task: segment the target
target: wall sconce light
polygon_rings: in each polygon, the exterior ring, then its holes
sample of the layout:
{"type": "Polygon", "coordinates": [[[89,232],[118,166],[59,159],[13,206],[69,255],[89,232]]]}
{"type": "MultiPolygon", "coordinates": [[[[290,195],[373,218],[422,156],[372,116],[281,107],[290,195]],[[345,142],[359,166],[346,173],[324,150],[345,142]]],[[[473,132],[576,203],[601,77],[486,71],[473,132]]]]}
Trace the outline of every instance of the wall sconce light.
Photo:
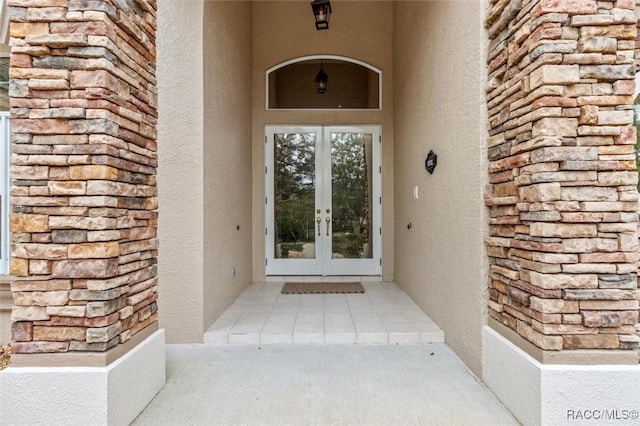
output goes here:
{"type": "Polygon", "coordinates": [[[315,25],[317,30],[329,29],[329,18],[332,11],[331,6],[329,0],[314,0],[311,4],[315,19],[315,25]]]}
{"type": "Polygon", "coordinates": [[[316,89],[318,94],[323,94],[326,92],[328,79],[328,75],[324,72],[322,60],[321,61],[321,66],[319,71],[315,77],[315,81],[316,89]]]}
{"type": "Polygon", "coordinates": [[[433,173],[437,164],[437,156],[434,152],[433,150],[430,150],[425,161],[425,167],[427,171],[431,174],[433,173]]]}

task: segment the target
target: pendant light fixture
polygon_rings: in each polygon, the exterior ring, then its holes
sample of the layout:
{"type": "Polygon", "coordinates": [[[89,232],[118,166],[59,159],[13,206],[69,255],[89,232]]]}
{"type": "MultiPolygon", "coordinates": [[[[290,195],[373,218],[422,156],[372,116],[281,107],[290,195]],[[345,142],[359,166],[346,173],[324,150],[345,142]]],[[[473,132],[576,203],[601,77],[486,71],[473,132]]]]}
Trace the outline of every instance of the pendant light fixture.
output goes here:
{"type": "Polygon", "coordinates": [[[326,92],[328,79],[328,75],[324,72],[323,67],[323,62],[321,59],[321,65],[320,69],[316,75],[315,77],[315,81],[316,89],[318,94],[323,94],[326,92]]]}
{"type": "Polygon", "coordinates": [[[315,19],[315,25],[317,30],[329,29],[329,18],[332,11],[330,1],[328,0],[314,0],[311,4],[315,19]]]}

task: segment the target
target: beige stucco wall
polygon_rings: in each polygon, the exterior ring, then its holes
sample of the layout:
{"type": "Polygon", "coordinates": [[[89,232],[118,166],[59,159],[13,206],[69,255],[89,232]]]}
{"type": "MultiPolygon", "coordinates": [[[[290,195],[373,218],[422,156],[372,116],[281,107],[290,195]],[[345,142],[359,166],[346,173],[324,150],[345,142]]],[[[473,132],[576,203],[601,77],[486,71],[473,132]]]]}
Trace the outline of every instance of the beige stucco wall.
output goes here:
{"type": "Polygon", "coordinates": [[[269,124],[381,124],[383,141],[382,155],[383,173],[383,277],[389,280],[393,278],[393,133],[392,65],[393,2],[359,2],[335,0],[331,2],[333,11],[329,30],[316,31],[309,2],[254,2],[253,7],[253,228],[253,280],[263,280],[265,275],[264,240],[265,229],[264,210],[264,125],[269,124]],[[265,111],[265,71],[270,68],[287,60],[308,55],[336,55],[348,57],[368,63],[383,71],[383,110],[358,110],[265,111]]]}
{"type": "Polygon", "coordinates": [[[483,245],[486,228],[483,188],[486,180],[484,81],[485,54],[479,41],[485,39],[482,28],[483,2],[438,1],[434,2],[396,2],[394,12],[395,34],[394,42],[395,170],[396,282],[443,328],[448,343],[476,374],[481,374],[481,327],[485,321],[485,298],[488,265],[483,245]],[[430,149],[438,155],[438,165],[433,175],[428,175],[423,162],[430,149]],[[413,200],[413,187],[418,185],[419,199],[413,200]]]}
{"type": "Polygon", "coordinates": [[[160,201],[159,236],[161,241],[159,260],[160,281],[159,300],[160,325],[167,330],[168,341],[202,341],[203,332],[249,283],[251,278],[249,253],[251,224],[250,202],[251,156],[250,138],[251,106],[251,4],[244,2],[204,2],[200,0],[171,0],[158,3],[159,144],[160,163],[158,180],[160,201]],[[237,268],[235,280],[231,274],[231,267],[237,268]]]}
{"type": "Polygon", "coordinates": [[[203,149],[203,4],[201,0],[169,0],[158,3],[158,30],[157,35],[158,63],[157,68],[159,107],[158,138],[159,165],[158,170],[159,214],[159,318],[160,326],[166,328],[168,342],[202,341],[203,297],[204,212],[203,197],[204,166],[203,149]]]}
{"type": "Polygon", "coordinates": [[[204,13],[204,235],[204,325],[205,329],[229,306],[251,281],[251,205],[251,96],[252,72],[251,2],[205,2],[204,13]],[[231,273],[235,268],[235,278],[231,273]]]}

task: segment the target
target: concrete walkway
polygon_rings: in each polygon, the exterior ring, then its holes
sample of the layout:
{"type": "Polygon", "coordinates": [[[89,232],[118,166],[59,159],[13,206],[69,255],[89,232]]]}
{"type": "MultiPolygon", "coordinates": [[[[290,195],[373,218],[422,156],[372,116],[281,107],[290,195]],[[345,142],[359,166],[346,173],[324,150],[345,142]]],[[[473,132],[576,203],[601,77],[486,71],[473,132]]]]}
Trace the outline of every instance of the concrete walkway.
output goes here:
{"type": "Polygon", "coordinates": [[[517,421],[492,393],[470,372],[444,342],[423,345],[341,345],[225,345],[205,344],[167,345],[167,382],[164,388],[135,421],[135,425],[518,425],[517,421]]]}

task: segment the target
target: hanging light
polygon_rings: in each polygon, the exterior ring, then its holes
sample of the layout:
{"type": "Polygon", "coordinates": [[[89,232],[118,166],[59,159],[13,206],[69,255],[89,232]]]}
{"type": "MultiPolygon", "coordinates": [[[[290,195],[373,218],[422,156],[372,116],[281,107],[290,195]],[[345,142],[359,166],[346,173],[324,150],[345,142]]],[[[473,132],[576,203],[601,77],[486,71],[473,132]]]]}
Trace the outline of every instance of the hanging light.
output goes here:
{"type": "Polygon", "coordinates": [[[324,94],[327,88],[328,75],[324,72],[323,67],[323,63],[321,59],[321,66],[319,71],[315,77],[315,81],[316,89],[318,94],[324,94]]]}
{"type": "Polygon", "coordinates": [[[311,4],[312,9],[314,14],[315,20],[316,29],[318,30],[329,29],[329,18],[332,11],[330,1],[328,0],[314,0],[311,4]]]}

